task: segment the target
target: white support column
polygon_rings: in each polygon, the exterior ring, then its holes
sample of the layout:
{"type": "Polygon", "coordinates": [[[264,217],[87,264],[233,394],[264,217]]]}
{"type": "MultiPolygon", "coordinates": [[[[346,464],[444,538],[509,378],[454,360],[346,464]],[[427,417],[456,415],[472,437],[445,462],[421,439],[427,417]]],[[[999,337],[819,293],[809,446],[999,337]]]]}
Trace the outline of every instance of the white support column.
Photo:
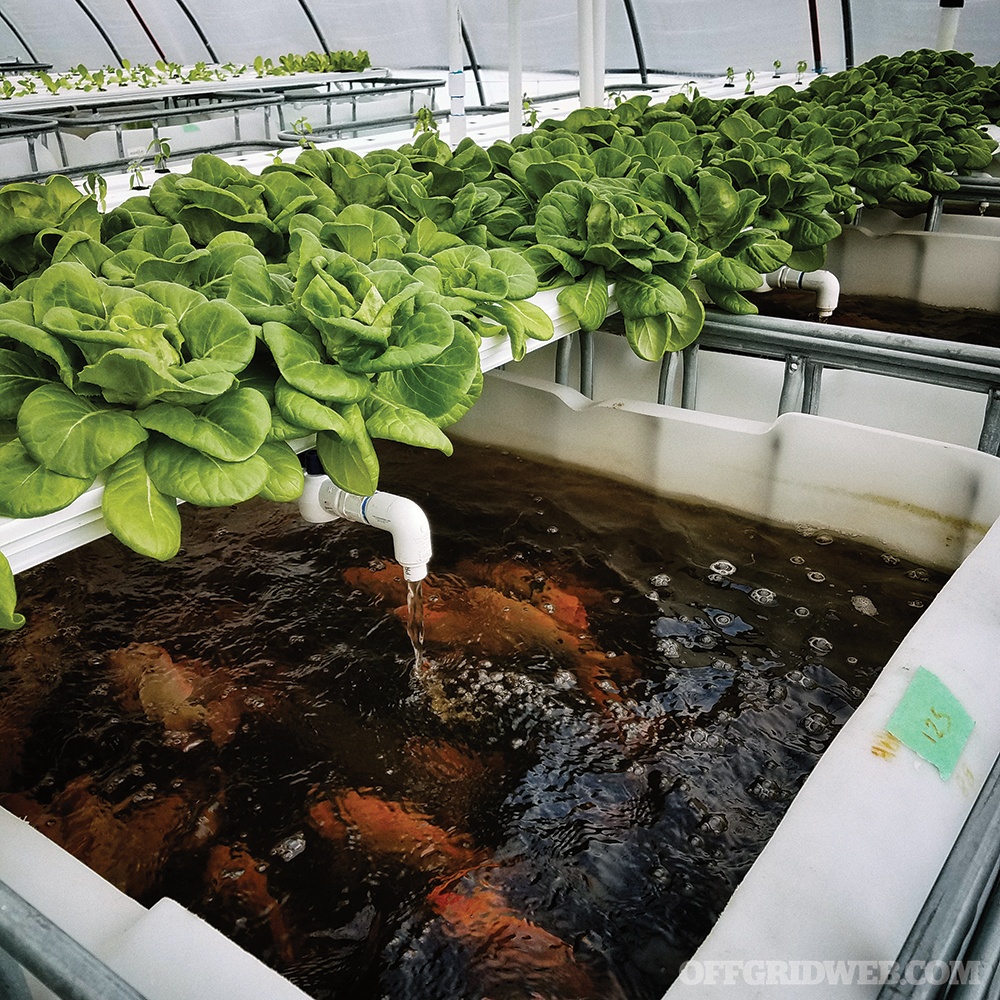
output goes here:
{"type": "Polygon", "coordinates": [[[523,113],[523,57],[521,7],[521,0],[508,0],[508,90],[509,112],[509,137],[512,139],[522,131],[523,113]]]}
{"type": "Polygon", "coordinates": [[[448,88],[450,102],[449,125],[449,137],[452,148],[456,147],[466,135],[464,56],[461,26],[461,14],[458,0],[448,0],[448,19],[449,65],[448,88]]]}
{"type": "Polygon", "coordinates": [[[594,13],[593,0],[578,0],[578,42],[579,58],[580,102],[582,106],[589,106],[593,105],[594,79],[594,13]]]}
{"type": "Polygon", "coordinates": [[[592,74],[593,82],[592,105],[600,107],[604,106],[605,94],[606,43],[606,0],[593,0],[593,31],[594,37],[592,74]]]}

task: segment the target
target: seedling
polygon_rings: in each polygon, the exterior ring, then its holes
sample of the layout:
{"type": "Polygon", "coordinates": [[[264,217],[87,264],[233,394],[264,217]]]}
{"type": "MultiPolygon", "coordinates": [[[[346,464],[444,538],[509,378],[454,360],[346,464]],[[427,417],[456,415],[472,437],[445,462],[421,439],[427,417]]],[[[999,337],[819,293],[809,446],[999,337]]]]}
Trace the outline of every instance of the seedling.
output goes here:
{"type": "Polygon", "coordinates": [[[745,95],[750,95],[754,93],[753,86],[753,82],[755,78],[755,74],[752,69],[748,69],[745,75],[746,83],[745,92],[744,90],[745,95]]]}
{"type": "Polygon", "coordinates": [[[153,163],[155,172],[160,173],[170,172],[167,163],[171,154],[171,149],[168,140],[159,138],[153,138],[147,147],[147,152],[153,151],[153,163]]]}
{"type": "Polygon", "coordinates": [[[780,69],[782,64],[780,59],[776,59],[773,63],[774,71],[773,78],[780,78],[780,69]]]}
{"type": "Polygon", "coordinates": [[[734,67],[730,66],[726,70],[726,80],[724,84],[725,87],[734,87],[735,85],[734,81],[735,71],[734,67]]]}
{"type": "Polygon", "coordinates": [[[413,132],[414,137],[426,133],[431,133],[437,135],[439,132],[439,125],[433,114],[432,110],[428,106],[423,106],[415,113],[415,122],[413,132]]]}
{"type": "Polygon", "coordinates": [[[522,123],[525,127],[534,128],[538,122],[538,112],[528,94],[524,93],[522,97],[522,108],[523,114],[522,123]]]}
{"type": "Polygon", "coordinates": [[[796,68],[797,74],[795,82],[797,86],[802,84],[802,77],[808,67],[806,60],[799,60],[796,68]]]}
{"type": "Polygon", "coordinates": [[[96,172],[92,172],[87,174],[83,182],[84,191],[96,201],[101,212],[105,212],[106,206],[107,182],[103,175],[96,172]]]}
{"type": "Polygon", "coordinates": [[[138,159],[131,161],[128,167],[128,177],[130,190],[138,190],[145,189],[147,185],[144,182],[144,174],[142,160],[138,159]]]}
{"type": "Polygon", "coordinates": [[[315,148],[315,143],[308,137],[312,134],[313,129],[307,118],[304,115],[292,123],[292,131],[298,138],[298,145],[304,149],[310,149],[315,148]]]}

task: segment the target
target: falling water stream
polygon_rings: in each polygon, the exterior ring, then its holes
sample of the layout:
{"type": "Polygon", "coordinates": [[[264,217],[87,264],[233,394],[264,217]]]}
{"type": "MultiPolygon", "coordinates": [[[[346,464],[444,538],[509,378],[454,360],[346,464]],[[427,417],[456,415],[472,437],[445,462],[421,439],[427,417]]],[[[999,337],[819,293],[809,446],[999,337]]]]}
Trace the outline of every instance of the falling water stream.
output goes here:
{"type": "Polygon", "coordinates": [[[407,606],[406,631],[413,647],[414,657],[414,667],[419,670],[423,663],[424,623],[424,613],[422,581],[407,581],[407,606]]]}
{"type": "Polygon", "coordinates": [[[458,444],[453,458],[385,446],[380,486],[415,499],[429,515],[435,552],[427,579],[407,587],[387,533],[351,523],[305,525],[294,506],[255,501],[223,510],[182,506],[184,551],[167,564],[141,559],[107,537],[18,577],[25,629],[0,638],[0,801],[147,906],[166,894],[198,913],[320,1000],[530,1000],[658,1000],[719,914],[813,767],[945,575],[811,524],[778,527],[493,450],[458,444]]]}

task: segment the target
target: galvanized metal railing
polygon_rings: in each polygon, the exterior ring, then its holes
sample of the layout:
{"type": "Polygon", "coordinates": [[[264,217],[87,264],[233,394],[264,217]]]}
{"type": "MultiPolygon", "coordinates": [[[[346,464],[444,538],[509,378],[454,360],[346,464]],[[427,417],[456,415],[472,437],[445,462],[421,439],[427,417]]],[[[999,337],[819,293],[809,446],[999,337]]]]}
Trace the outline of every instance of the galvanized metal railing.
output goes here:
{"type": "Polygon", "coordinates": [[[24,973],[29,973],[62,1000],[146,1000],[143,996],[79,943],[3,882],[0,882],[0,995],[7,1000],[28,1000],[31,996],[24,973]]]}
{"type": "MultiPolygon", "coordinates": [[[[699,354],[705,349],[783,361],[784,375],[776,414],[793,411],[818,414],[824,371],[834,369],[871,373],[985,394],[985,412],[977,448],[994,456],[1000,452],[1000,349],[880,331],[770,317],[732,315],[709,311],[699,340],[681,352],[667,353],[661,365],[657,403],[666,403],[669,384],[681,365],[681,408],[697,409],[699,354]]],[[[593,396],[593,364],[592,333],[580,332],[580,392],[593,396]]],[[[560,342],[556,363],[556,382],[569,385],[569,342],[560,342]]]]}

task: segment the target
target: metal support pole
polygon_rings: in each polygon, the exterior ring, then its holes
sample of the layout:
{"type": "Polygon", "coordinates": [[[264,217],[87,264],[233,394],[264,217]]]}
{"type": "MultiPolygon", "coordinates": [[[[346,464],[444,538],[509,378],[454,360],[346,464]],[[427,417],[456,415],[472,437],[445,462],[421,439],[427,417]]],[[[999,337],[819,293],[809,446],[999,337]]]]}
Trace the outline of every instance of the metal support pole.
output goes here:
{"type": "Polygon", "coordinates": [[[509,138],[512,139],[521,133],[523,118],[523,61],[521,15],[521,0],[508,0],[508,124],[509,138]]]}
{"type": "Polygon", "coordinates": [[[778,415],[791,411],[797,410],[804,390],[805,378],[805,371],[802,356],[791,354],[786,356],[784,377],[778,407],[778,415]]]}
{"type": "Polygon", "coordinates": [[[594,9],[593,0],[578,0],[578,44],[580,91],[580,102],[582,106],[592,106],[594,102],[593,96],[595,87],[593,58],[594,50],[594,9]]]}
{"type": "Polygon", "coordinates": [[[579,330],[580,358],[580,393],[589,398],[593,398],[594,360],[594,333],[590,331],[579,330]]]}
{"type": "Polygon", "coordinates": [[[449,126],[450,143],[453,149],[466,137],[467,127],[465,108],[465,91],[462,23],[458,0],[449,0],[448,11],[449,63],[449,91],[450,103],[449,126]]]}
{"type": "Polygon", "coordinates": [[[682,350],[683,360],[683,369],[681,403],[682,408],[694,410],[697,404],[698,371],[699,346],[697,340],[682,350]]]}
{"type": "Polygon", "coordinates": [[[821,362],[806,358],[805,365],[805,375],[802,404],[802,412],[814,415],[818,414],[822,378],[824,366],[821,362]]]}
{"type": "Polygon", "coordinates": [[[988,392],[983,424],[977,449],[993,456],[1000,454],[1000,388],[994,388],[988,392]]]}
{"type": "Polygon", "coordinates": [[[572,341],[570,337],[564,337],[557,342],[556,348],[555,371],[555,380],[557,384],[567,386],[570,384],[570,365],[572,345],[572,341]]]}
{"type": "Polygon", "coordinates": [[[664,354],[660,367],[657,396],[657,403],[661,405],[667,404],[670,387],[670,381],[675,365],[675,361],[678,355],[676,351],[672,351],[664,354]]]}

